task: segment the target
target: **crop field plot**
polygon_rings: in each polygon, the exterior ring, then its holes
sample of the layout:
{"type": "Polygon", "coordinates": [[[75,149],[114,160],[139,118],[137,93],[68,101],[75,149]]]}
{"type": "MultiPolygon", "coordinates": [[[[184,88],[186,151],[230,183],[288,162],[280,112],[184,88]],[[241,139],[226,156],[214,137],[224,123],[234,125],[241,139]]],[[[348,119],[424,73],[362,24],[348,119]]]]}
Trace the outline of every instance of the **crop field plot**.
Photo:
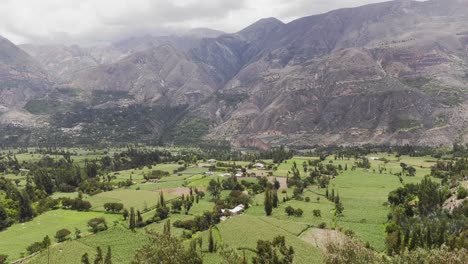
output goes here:
{"type": "MultiPolygon", "coordinates": [[[[277,166],[273,170],[248,169],[249,173],[254,173],[258,176],[266,176],[271,183],[276,178],[280,183],[280,188],[277,192],[279,203],[270,216],[266,216],[264,206],[265,192],[250,196],[249,206],[241,215],[230,217],[213,227],[213,236],[218,246],[228,247],[238,249],[241,254],[245,252],[247,259],[251,260],[258,240],[270,240],[279,235],[285,236],[287,245],[293,246],[295,252],[294,263],[322,263],[322,250],[326,239],[339,239],[343,232],[349,230],[363,243],[367,242],[378,252],[385,251],[385,226],[389,209],[387,202],[388,194],[405,183],[419,183],[425,175],[429,175],[436,160],[429,157],[415,157],[390,155],[386,153],[377,153],[366,156],[370,163],[370,169],[356,168],[356,158],[336,159],[333,155],[320,162],[324,165],[330,164],[338,168],[338,176],[330,180],[327,188],[321,188],[316,184],[309,185],[304,189],[300,199],[294,199],[294,187],[287,187],[287,177],[293,177],[292,168],[295,162],[302,180],[309,176],[310,171],[316,169],[308,162],[319,161],[319,157],[302,157],[296,156],[279,164],[266,164],[277,166]],[[339,196],[344,208],[342,215],[335,215],[335,203],[325,198],[326,190],[339,196]],[[415,176],[399,175],[404,165],[415,167],[415,176]],[[303,210],[302,216],[287,216],[286,207],[303,210]]],[[[92,263],[98,246],[106,253],[108,245],[112,247],[113,263],[131,263],[136,250],[148,241],[146,230],[162,232],[167,220],[171,222],[192,220],[206,212],[213,212],[214,205],[213,197],[208,188],[212,180],[221,184],[230,178],[219,175],[229,171],[231,167],[217,167],[214,175],[207,175],[208,168],[195,164],[189,165],[185,170],[176,172],[182,165],[177,162],[152,165],[134,169],[110,172],[110,176],[116,176],[111,182],[115,189],[93,195],[83,194],[84,199],[92,204],[91,212],[80,212],[64,210],[49,211],[37,217],[32,221],[21,224],[17,223],[0,234],[0,253],[9,255],[11,261],[26,255],[26,247],[48,235],[53,238],[57,229],[66,228],[74,233],[75,228],[81,229],[84,236],[80,239],[75,239],[61,243],[54,242],[50,249],[50,257],[43,251],[26,263],[38,264],[47,263],[47,257],[53,263],[81,263],[81,255],[88,253],[92,263]],[[191,187],[205,192],[205,197],[194,203],[187,215],[183,209],[180,213],[171,212],[168,219],[148,224],[143,228],[137,228],[135,232],[129,231],[129,222],[123,220],[122,214],[107,214],[104,208],[104,203],[122,203],[126,209],[134,208],[142,213],[143,221],[153,220],[156,212],[155,208],[162,192],[170,209],[172,200],[189,195],[191,187]],[[109,226],[108,230],[94,234],[89,233],[86,221],[95,217],[105,217],[109,226]],[[168,176],[148,181],[144,177],[156,170],[168,172],[168,176]],[[118,183],[132,179],[132,185],[128,187],[117,187],[118,183]]],[[[204,263],[220,263],[222,259],[218,253],[208,253],[208,231],[199,231],[192,234],[193,238],[202,237],[204,242],[202,252],[204,263]]],[[[80,162],[112,154],[114,150],[99,151],[76,149],[77,155],[72,156],[80,162]]],[[[13,180],[18,180],[18,190],[24,189],[26,174],[8,174],[4,177],[13,180]]],[[[79,197],[77,188],[74,193],[54,192],[50,198],[75,198],[79,197]]],[[[172,235],[182,238],[192,231],[171,226],[172,235]]],[[[260,182],[257,177],[238,177],[237,181],[256,185],[260,182]]],[[[18,154],[21,160],[40,158],[38,154],[18,154]]],[[[231,190],[220,190],[220,198],[225,199],[230,196],[231,190]]],[[[235,165],[248,166],[251,162],[236,162],[235,165]]],[[[247,189],[251,191],[259,187],[250,185],[247,189]]],[[[190,245],[190,239],[184,239],[184,245],[190,245]]],[[[62,156],[51,156],[58,159],[62,156]]],[[[440,182],[439,178],[433,181],[440,182]]]]}
{"type": "Polygon", "coordinates": [[[270,240],[279,235],[285,236],[287,245],[293,246],[295,252],[294,263],[321,263],[321,256],[319,250],[299,238],[293,233],[282,228],[280,228],[284,222],[274,223],[274,220],[264,221],[260,218],[248,215],[241,215],[243,216],[234,217],[225,221],[218,225],[222,244],[234,248],[241,249],[245,249],[246,256],[250,259],[253,255],[249,249],[256,249],[257,239],[270,240]]]}
{"type": "MultiPolygon", "coordinates": [[[[127,208],[133,207],[136,209],[143,210],[146,208],[154,207],[159,199],[159,192],[154,191],[132,190],[118,189],[120,190],[109,191],[111,192],[105,192],[92,196],[88,197],[87,200],[93,205],[93,210],[104,211],[104,203],[120,203],[124,204],[124,207],[127,208]]],[[[177,196],[175,195],[166,193],[165,196],[166,199],[171,199],[177,196]]]]}
{"type": "Polygon", "coordinates": [[[17,223],[0,233],[0,247],[2,250],[2,254],[8,255],[13,259],[18,258],[26,251],[26,247],[35,242],[41,241],[47,234],[53,241],[56,231],[62,228],[68,228],[73,234],[76,228],[80,229],[84,234],[88,234],[87,220],[97,217],[104,217],[110,227],[114,221],[121,220],[121,215],[115,215],[96,212],[81,212],[65,210],[54,210],[43,214],[37,217],[32,221],[24,223],[17,223]]]}
{"type": "MultiPolygon", "coordinates": [[[[50,249],[50,263],[60,263],[81,264],[81,258],[83,254],[88,253],[91,262],[93,262],[97,246],[101,247],[104,256],[106,254],[108,245],[111,247],[113,263],[128,263],[132,260],[136,250],[142,246],[148,241],[145,236],[143,230],[137,232],[133,232],[121,226],[116,226],[97,234],[81,238],[81,239],[70,241],[54,245],[50,249]]],[[[48,256],[47,251],[44,251],[27,263],[37,264],[48,263],[48,256]]]]}

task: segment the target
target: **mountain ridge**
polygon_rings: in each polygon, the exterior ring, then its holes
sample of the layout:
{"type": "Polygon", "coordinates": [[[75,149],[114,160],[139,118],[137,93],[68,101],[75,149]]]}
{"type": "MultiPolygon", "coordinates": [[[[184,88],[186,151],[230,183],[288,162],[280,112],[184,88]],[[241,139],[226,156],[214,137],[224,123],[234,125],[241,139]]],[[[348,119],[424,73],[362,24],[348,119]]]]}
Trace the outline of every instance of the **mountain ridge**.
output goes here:
{"type": "MultiPolygon", "coordinates": [[[[43,128],[60,131],[60,122],[54,124],[56,113],[85,109],[78,112],[88,115],[97,109],[112,111],[126,111],[134,106],[172,113],[177,117],[171,122],[146,119],[148,127],[145,137],[161,142],[183,144],[192,132],[201,140],[227,140],[236,146],[292,145],[297,146],[310,146],[318,144],[381,144],[450,145],[455,142],[468,142],[466,127],[468,115],[466,100],[468,93],[468,34],[464,34],[468,17],[462,10],[468,6],[468,0],[439,1],[392,1],[332,11],[327,13],[300,18],[286,24],[274,18],[262,19],[238,32],[229,34],[213,32],[209,37],[188,36],[162,37],[145,36],[126,40],[101,50],[79,48],[50,49],[45,53],[36,52],[37,48],[24,46],[45,68],[57,75],[57,65],[70,65],[76,69],[50,87],[55,87],[48,98],[53,98],[56,108],[35,101],[33,114],[49,120],[50,124],[43,128]],[[108,59],[88,63],[92,54],[108,59]],[[76,49],[77,56],[73,55],[68,49],[76,49]],[[53,58],[52,63],[44,57],[53,58]],[[74,91],[68,96],[65,91],[74,91]]],[[[74,124],[78,128],[90,120],[78,115],[74,124]]],[[[95,140],[103,142],[108,141],[97,134],[95,140]]]]}

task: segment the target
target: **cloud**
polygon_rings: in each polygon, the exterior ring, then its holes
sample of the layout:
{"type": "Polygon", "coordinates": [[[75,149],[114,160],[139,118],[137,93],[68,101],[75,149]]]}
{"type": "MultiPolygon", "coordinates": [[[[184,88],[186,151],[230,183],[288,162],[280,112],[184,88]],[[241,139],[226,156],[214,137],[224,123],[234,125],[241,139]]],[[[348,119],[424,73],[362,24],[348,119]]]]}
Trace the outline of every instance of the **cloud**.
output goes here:
{"type": "Polygon", "coordinates": [[[163,34],[176,29],[200,27],[205,27],[232,32],[237,31],[261,18],[268,17],[276,17],[286,22],[298,17],[320,13],[343,7],[350,7],[375,2],[381,2],[382,0],[229,0],[78,0],[0,0],[0,15],[2,22],[0,26],[0,34],[10,39],[16,43],[93,43],[111,41],[121,38],[146,34],[163,34]]]}

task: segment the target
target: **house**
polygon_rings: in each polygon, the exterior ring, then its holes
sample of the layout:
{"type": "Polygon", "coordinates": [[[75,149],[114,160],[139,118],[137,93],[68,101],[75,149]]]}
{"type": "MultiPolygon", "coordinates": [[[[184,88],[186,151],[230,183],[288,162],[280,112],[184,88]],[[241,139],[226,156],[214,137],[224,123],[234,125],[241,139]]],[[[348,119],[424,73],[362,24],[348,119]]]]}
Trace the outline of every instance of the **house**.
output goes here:
{"type": "Polygon", "coordinates": [[[234,175],[237,177],[242,177],[243,175],[243,173],[239,172],[234,175]]]}
{"type": "Polygon", "coordinates": [[[370,157],[369,160],[379,160],[379,158],[377,157],[370,157]]]}
{"type": "Polygon", "coordinates": [[[214,159],[209,159],[208,162],[211,163],[215,163],[218,161],[214,159]]]}
{"type": "Polygon", "coordinates": [[[231,215],[239,215],[244,211],[245,207],[243,204],[241,204],[232,209],[221,209],[221,210],[223,214],[227,211],[229,211],[231,215]]]}
{"type": "Polygon", "coordinates": [[[252,166],[258,169],[264,169],[265,168],[265,164],[261,163],[256,163],[252,166]]]}
{"type": "Polygon", "coordinates": [[[214,172],[210,171],[204,172],[205,175],[213,176],[214,174],[214,172]]]}

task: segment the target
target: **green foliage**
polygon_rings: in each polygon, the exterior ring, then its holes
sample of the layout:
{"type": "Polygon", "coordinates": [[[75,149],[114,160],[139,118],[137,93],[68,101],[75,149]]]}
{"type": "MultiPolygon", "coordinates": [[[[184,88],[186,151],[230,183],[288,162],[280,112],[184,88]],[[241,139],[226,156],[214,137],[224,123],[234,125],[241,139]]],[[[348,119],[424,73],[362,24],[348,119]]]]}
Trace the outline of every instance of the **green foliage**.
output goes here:
{"type": "Polygon", "coordinates": [[[258,240],[256,250],[256,256],[251,259],[254,264],[292,264],[294,256],[294,249],[286,245],[285,237],[281,236],[277,236],[271,241],[258,240]]]}
{"type": "Polygon", "coordinates": [[[182,241],[167,234],[162,234],[150,231],[147,231],[147,235],[151,241],[138,250],[136,251],[133,263],[136,264],[144,264],[148,263],[161,264],[165,263],[180,264],[199,264],[203,263],[202,259],[194,248],[190,247],[187,251],[184,247],[182,241]]]}
{"type": "Polygon", "coordinates": [[[0,254],[0,264],[7,264],[8,258],[8,256],[6,255],[0,254]]]}
{"type": "MultiPolygon", "coordinates": [[[[462,186],[459,186],[458,190],[457,191],[457,199],[463,199],[467,197],[468,195],[468,190],[462,186]]],[[[1,216],[0,218],[1,220],[1,216]]]]}
{"type": "Polygon", "coordinates": [[[72,233],[67,229],[61,229],[57,231],[55,237],[58,243],[59,241],[59,243],[65,241],[69,239],[69,237],[68,236],[72,233]]]}
{"type": "Polygon", "coordinates": [[[118,213],[123,210],[123,206],[124,207],[122,203],[106,203],[105,202],[104,207],[107,212],[118,213]]]}
{"type": "Polygon", "coordinates": [[[105,218],[93,218],[88,221],[88,225],[93,233],[97,233],[108,229],[108,227],[105,218]]]}

